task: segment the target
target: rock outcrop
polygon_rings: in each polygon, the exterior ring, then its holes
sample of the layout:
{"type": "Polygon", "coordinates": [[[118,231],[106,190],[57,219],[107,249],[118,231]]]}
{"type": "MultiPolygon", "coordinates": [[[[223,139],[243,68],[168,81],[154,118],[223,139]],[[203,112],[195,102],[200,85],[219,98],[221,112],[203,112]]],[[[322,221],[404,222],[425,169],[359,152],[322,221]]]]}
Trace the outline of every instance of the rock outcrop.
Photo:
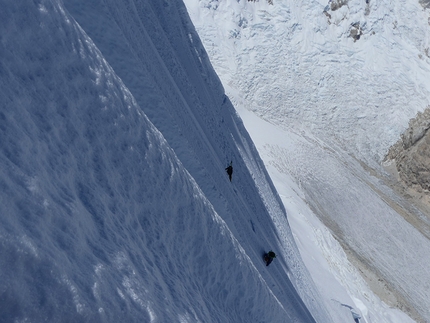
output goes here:
{"type": "Polygon", "coordinates": [[[400,178],[407,187],[415,189],[417,192],[422,193],[430,194],[430,106],[422,113],[418,113],[416,117],[410,120],[408,129],[402,134],[401,138],[389,151],[385,160],[395,160],[396,167],[400,178]]]}

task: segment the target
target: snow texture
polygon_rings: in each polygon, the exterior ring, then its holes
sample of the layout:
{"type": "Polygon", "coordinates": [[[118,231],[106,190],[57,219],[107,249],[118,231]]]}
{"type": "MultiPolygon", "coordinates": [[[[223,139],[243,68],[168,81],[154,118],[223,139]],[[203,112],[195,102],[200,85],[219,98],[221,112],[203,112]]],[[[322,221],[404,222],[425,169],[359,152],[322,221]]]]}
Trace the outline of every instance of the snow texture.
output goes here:
{"type": "MultiPolygon", "coordinates": [[[[3,322],[332,322],[331,317],[301,258],[288,223],[285,209],[251,140],[212,68],[182,2],[171,0],[136,1],[130,0],[83,1],[29,0],[17,1],[3,1],[0,14],[0,216],[0,317],[3,322]],[[262,253],[272,248],[277,254],[276,260],[267,268],[262,260],[262,253]],[[231,160],[234,168],[233,181],[229,181],[224,169],[231,160]]],[[[339,314],[352,321],[350,310],[340,306],[339,314]]]]}

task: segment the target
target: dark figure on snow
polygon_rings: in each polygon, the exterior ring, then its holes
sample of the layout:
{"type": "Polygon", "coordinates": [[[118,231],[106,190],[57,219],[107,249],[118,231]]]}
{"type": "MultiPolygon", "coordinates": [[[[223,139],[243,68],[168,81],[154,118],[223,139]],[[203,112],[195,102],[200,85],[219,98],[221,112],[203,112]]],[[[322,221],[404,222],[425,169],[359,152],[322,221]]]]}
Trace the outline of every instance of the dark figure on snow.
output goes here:
{"type": "Polygon", "coordinates": [[[264,254],[263,258],[266,264],[266,266],[270,266],[268,265],[274,260],[272,259],[276,258],[276,254],[272,251],[268,251],[270,252],[264,254]]]}
{"type": "Polygon", "coordinates": [[[225,167],[225,169],[229,177],[230,182],[232,179],[233,168],[232,165],[232,160],[230,164],[226,169],[225,167]]]}

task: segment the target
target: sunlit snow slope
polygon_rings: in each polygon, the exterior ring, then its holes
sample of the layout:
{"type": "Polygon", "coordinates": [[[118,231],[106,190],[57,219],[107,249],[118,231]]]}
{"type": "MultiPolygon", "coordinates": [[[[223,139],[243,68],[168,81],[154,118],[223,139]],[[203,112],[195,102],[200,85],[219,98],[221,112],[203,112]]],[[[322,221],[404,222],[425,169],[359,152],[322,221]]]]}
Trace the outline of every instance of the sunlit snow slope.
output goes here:
{"type": "MultiPolygon", "coordinates": [[[[286,0],[261,1],[229,0],[185,0],[188,10],[214,66],[246,125],[280,193],[292,190],[286,183],[294,183],[299,194],[295,198],[304,200],[342,245],[377,294],[391,306],[399,308],[419,322],[430,322],[430,245],[428,228],[430,219],[387,185],[387,174],[380,164],[390,146],[394,144],[408,125],[409,120],[430,104],[430,13],[416,0],[388,1],[319,1],[301,2],[286,0]]],[[[350,295],[367,303],[369,312],[363,319],[372,321],[379,310],[358,287],[347,287],[350,295]]],[[[339,273],[344,268],[333,268],[344,287],[352,283],[339,273]]],[[[394,322],[390,317],[379,317],[378,322],[394,322]]],[[[333,259],[327,250],[323,250],[330,265],[333,259]]],[[[292,200],[283,198],[286,205],[292,200]]],[[[289,212],[290,217],[297,216],[289,212]]]]}
{"type": "Polygon", "coordinates": [[[301,259],[291,233],[284,208],[248,135],[210,65],[181,1],[66,1],[44,0],[2,2],[0,16],[0,322],[332,322],[301,259]],[[262,262],[262,252],[272,249],[279,255],[269,268],[262,262]],[[224,169],[231,160],[234,167],[233,182],[229,181],[224,169]]]}

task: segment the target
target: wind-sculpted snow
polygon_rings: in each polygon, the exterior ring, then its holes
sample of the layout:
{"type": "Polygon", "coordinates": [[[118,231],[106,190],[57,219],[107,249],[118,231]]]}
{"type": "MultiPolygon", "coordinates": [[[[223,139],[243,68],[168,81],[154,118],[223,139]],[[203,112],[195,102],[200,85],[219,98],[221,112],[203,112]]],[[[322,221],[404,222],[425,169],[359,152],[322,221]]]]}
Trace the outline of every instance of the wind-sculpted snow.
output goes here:
{"type": "Polygon", "coordinates": [[[215,75],[182,4],[175,1],[67,1],[67,11],[60,1],[24,1],[3,2],[0,14],[0,161],[0,317],[3,322],[313,322],[330,322],[330,318],[319,299],[319,295],[303,264],[291,234],[283,206],[249,137],[215,75]],[[271,247],[279,256],[269,268],[264,265],[261,255],[271,247]],[[233,183],[229,182],[223,168],[230,159],[234,164],[233,183]]]}

